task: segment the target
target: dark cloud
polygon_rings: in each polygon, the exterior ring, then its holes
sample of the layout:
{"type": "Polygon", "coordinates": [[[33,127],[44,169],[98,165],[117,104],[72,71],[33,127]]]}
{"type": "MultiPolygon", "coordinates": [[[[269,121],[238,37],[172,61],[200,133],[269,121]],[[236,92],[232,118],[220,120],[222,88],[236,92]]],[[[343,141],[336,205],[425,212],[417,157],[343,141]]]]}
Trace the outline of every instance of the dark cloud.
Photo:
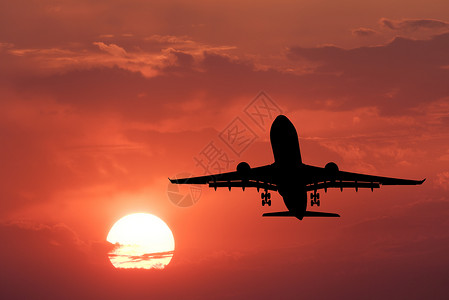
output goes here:
{"type": "Polygon", "coordinates": [[[447,56],[449,35],[443,34],[428,40],[414,40],[398,38],[388,44],[381,46],[356,48],[348,50],[332,46],[310,48],[292,47],[288,53],[289,58],[300,66],[305,60],[318,66],[304,75],[271,68],[260,70],[250,61],[230,57],[219,53],[207,52],[197,56],[178,50],[172,50],[166,58],[171,63],[158,66],[154,76],[144,77],[137,66],[134,72],[130,70],[132,62],[125,65],[119,64],[112,67],[94,67],[45,76],[21,77],[8,86],[16,86],[17,92],[24,95],[44,95],[56,98],[60,102],[83,110],[115,113],[131,119],[157,121],[168,114],[174,117],[187,113],[180,104],[195,101],[201,102],[201,108],[211,113],[220,113],[222,102],[232,103],[235,99],[245,97],[251,99],[258,90],[265,90],[279,99],[283,99],[290,108],[301,107],[305,108],[346,109],[368,106],[375,106],[380,108],[382,112],[398,113],[402,110],[415,107],[420,103],[432,101],[448,96],[447,82],[448,70],[443,67],[449,64],[447,56]]]}
{"type": "Polygon", "coordinates": [[[381,18],[379,22],[382,26],[392,30],[412,31],[416,31],[422,29],[449,29],[449,22],[433,19],[413,19],[393,20],[385,18],[381,18]]]}
{"type": "MultiPolygon", "coordinates": [[[[49,225],[26,223],[0,224],[0,236],[3,241],[0,246],[0,255],[5,258],[2,264],[0,287],[2,298],[15,299],[34,298],[38,297],[50,299],[56,299],[61,297],[69,299],[75,299],[79,297],[85,297],[90,298],[97,293],[94,286],[86,284],[86,273],[98,274],[98,269],[109,268],[105,252],[102,256],[91,255],[92,251],[91,247],[80,240],[72,230],[63,224],[57,225],[49,225]],[[90,260],[95,256],[95,261],[90,260]]],[[[95,279],[95,275],[89,279],[95,279]]]]}
{"type": "Polygon", "coordinates": [[[413,40],[402,38],[397,38],[389,44],[382,46],[354,48],[348,50],[332,46],[313,48],[303,48],[299,47],[291,48],[289,55],[293,61],[300,58],[313,61],[320,64],[315,70],[314,74],[316,82],[320,82],[323,91],[329,90],[328,97],[346,99],[340,104],[346,108],[364,105],[372,105],[381,108],[383,113],[395,113],[403,112],[424,102],[431,102],[448,96],[449,89],[446,83],[449,79],[449,72],[441,68],[449,63],[449,57],[445,54],[449,49],[449,34],[441,34],[429,40],[413,40]]]}

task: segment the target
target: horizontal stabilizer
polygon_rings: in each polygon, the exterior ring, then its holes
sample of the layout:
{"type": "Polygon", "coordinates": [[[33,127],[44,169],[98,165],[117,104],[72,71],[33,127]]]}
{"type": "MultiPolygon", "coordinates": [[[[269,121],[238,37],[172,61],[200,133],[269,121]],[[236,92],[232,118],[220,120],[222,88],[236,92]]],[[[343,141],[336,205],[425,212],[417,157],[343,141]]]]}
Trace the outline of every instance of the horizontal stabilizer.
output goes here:
{"type": "Polygon", "coordinates": [[[317,212],[310,211],[306,211],[304,215],[304,217],[340,217],[340,215],[335,213],[317,212]]]}
{"type": "MultiPolygon", "coordinates": [[[[333,213],[319,212],[307,211],[304,213],[304,217],[340,217],[340,215],[333,213]]],[[[297,217],[293,212],[289,211],[284,211],[280,212],[275,212],[265,213],[264,212],[263,217],[297,217]]]]}
{"type": "Polygon", "coordinates": [[[292,212],[288,211],[281,211],[283,212],[278,212],[264,213],[263,216],[266,217],[272,216],[285,217],[295,217],[295,216],[292,212]]]}

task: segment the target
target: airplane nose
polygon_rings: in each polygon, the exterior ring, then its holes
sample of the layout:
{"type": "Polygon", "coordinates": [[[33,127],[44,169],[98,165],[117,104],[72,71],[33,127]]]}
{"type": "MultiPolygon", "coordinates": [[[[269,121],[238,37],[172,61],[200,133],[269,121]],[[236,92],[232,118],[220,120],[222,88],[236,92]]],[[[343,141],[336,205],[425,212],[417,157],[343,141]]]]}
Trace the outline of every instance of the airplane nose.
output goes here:
{"type": "Polygon", "coordinates": [[[272,124],[272,128],[283,128],[287,127],[286,125],[291,123],[291,121],[284,115],[278,115],[275,119],[272,124]]]}
{"type": "Polygon", "coordinates": [[[282,127],[282,124],[288,123],[289,122],[288,118],[284,115],[278,115],[275,119],[272,124],[272,128],[275,127],[275,128],[280,127],[282,127]]]}
{"type": "Polygon", "coordinates": [[[274,121],[275,122],[284,122],[288,120],[288,118],[284,115],[278,115],[274,121]]]}

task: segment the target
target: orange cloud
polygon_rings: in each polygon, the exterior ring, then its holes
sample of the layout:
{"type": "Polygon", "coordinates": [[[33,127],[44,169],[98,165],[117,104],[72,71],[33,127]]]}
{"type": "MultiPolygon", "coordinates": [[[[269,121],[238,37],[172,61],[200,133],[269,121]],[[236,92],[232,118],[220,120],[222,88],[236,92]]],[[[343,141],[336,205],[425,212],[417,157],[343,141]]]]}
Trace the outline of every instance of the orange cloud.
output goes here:
{"type": "Polygon", "coordinates": [[[359,37],[369,37],[375,35],[379,34],[378,33],[377,31],[370,28],[360,27],[356,29],[354,29],[352,30],[352,34],[359,37]]]}
{"type": "Polygon", "coordinates": [[[100,49],[112,55],[113,56],[126,57],[127,55],[126,50],[114,44],[112,44],[108,45],[102,42],[94,42],[93,44],[99,47],[99,49],[100,49]]]}

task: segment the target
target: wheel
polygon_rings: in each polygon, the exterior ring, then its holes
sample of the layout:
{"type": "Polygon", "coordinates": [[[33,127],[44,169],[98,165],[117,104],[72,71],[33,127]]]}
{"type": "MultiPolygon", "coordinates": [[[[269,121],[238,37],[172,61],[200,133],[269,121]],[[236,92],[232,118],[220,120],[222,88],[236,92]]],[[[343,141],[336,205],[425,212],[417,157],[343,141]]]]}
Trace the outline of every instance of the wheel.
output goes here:
{"type": "Polygon", "coordinates": [[[320,194],[318,193],[316,195],[318,200],[319,198],[320,200],[320,194]]]}
{"type": "Polygon", "coordinates": [[[267,193],[267,199],[271,199],[271,193],[267,193]]]}
{"type": "Polygon", "coordinates": [[[262,206],[266,205],[265,204],[265,200],[262,200],[262,206]]]}
{"type": "Polygon", "coordinates": [[[271,206],[271,200],[268,200],[267,204],[269,205],[267,206],[271,206]]]}
{"type": "Polygon", "coordinates": [[[317,206],[320,206],[320,200],[317,201],[317,206]]]}

